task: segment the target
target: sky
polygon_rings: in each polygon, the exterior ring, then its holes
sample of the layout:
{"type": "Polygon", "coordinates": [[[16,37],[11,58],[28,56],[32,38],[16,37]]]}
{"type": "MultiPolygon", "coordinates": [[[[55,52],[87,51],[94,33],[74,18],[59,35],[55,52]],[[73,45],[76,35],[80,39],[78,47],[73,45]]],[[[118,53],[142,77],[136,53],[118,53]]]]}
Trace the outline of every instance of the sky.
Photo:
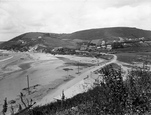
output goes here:
{"type": "Polygon", "coordinates": [[[94,28],[118,27],[134,27],[147,30],[151,30],[151,0],[0,0],[0,41],[6,41],[23,33],[30,32],[39,32],[62,33],[71,33],[76,31],[94,28]]]}

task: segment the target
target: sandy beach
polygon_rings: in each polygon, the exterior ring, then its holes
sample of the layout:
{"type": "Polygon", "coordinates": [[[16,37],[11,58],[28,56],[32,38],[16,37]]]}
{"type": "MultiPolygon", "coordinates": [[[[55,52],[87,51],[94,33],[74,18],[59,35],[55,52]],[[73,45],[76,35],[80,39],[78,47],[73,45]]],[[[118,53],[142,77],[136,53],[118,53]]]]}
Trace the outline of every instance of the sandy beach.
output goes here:
{"type": "MultiPolygon", "coordinates": [[[[97,64],[99,62],[103,61],[102,59],[98,60],[98,59],[87,57],[80,57],[73,55],[54,55],[41,53],[23,52],[6,52],[10,54],[9,55],[8,59],[6,60],[0,61],[0,112],[2,109],[2,105],[5,98],[7,97],[8,102],[12,101],[10,100],[14,100],[17,102],[12,106],[17,107],[19,102],[20,103],[21,103],[19,97],[21,91],[24,94],[27,99],[32,99],[36,102],[40,102],[46,98],[48,94],[52,94],[57,91],[61,93],[60,88],[73,79],[75,79],[79,71],[79,74],[81,74],[88,71],[93,68],[93,66],[97,64]],[[29,77],[30,91],[30,95],[28,95],[27,90],[27,74],[29,77]],[[80,64],[78,69],[77,62],[80,63],[80,64]]],[[[76,84],[77,81],[76,80],[72,82],[75,82],[75,83],[72,84],[76,84]]],[[[48,103],[50,102],[45,102],[48,103]]]]}

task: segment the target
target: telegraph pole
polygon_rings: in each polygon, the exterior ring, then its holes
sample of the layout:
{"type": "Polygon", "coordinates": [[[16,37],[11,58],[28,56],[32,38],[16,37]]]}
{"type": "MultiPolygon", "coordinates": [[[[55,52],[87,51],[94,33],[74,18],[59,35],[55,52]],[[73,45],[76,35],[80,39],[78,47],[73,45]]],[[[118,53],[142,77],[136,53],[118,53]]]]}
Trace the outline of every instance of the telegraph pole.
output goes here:
{"type": "Polygon", "coordinates": [[[29,76],[27,74],[27,83],[28,95],[30,95],[29,86],[29,76]]]}
{"type": "Polygon", "coordinates": [[[79,73],[79,61],[78,63],[78,75],[79,73]]]}

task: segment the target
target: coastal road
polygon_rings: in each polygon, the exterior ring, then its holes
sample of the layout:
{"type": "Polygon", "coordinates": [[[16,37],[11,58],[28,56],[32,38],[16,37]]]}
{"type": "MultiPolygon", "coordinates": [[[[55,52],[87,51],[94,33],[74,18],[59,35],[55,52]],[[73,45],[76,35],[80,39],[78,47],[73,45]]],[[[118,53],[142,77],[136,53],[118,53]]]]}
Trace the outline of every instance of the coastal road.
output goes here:
{"type": "Polygon", "coordinates": [[[103,67],[112,63],[115,63],[117,59],[117,56],[113,54],[109,54],[107,55],[112,55],[113,57],[112,59],[108,61],[108,60],[101,63],[103,65],[96,66],[93,68],[79,75],[78,75],[72,80],[68,82],[67,83],[60,86],[52,93],[48,94],[40,101],[35,105],[43,105],[51,102],[54,101],[54,97],[55,97],[61,94],[62,91],[64,90],[64,91],[71,87],[85,78],[85,77],[90,76],[91,73],[101,68],[103,68],[103,67]]]}

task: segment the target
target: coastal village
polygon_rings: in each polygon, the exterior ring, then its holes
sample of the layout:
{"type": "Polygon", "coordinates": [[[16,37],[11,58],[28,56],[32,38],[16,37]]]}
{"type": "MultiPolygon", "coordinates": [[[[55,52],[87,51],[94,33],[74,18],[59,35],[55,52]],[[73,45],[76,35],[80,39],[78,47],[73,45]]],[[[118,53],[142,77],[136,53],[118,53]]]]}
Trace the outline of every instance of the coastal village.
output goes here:
{"type": "MultiPolygon", "coordinates": [[[[130,38],[126,38],[124,39],[120,37],[119,38],[118,40],[109,41],[101,40],[103,39],[97,40],[93,40],[89,41],[79,42],[78,45],[77,49],[68,48],[64,47],[56,47],[51,50],[53,54],[54,53],[58,53],[61,54],[59,53],[66,54],[72,54],[76,53],[76,54],[81,52],[82,54],[82,51],[85,55],[86,52],[110,52],[110,53],[115,50],[113,49],[126,48],[130,47],[134,46],[132,47],[147,46],[151,46],[151,42],[150,40],[146,40],[144,37],[132,39],[130,38]]],[[[42,50],[41,51],[42,53],[42,50]]]]}

